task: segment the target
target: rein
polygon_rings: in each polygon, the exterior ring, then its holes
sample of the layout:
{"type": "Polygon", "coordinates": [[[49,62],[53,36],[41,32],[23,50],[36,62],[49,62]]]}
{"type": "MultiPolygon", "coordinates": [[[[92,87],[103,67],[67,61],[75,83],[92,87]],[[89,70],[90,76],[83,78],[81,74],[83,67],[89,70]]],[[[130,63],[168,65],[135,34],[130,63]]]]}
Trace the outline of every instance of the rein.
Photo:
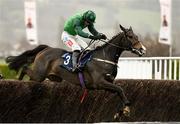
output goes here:
{"type": "MultiPolygon", "coordinates": [[[[92,58],[97,61],[102,62],[113,65],[118,67],[118,64],[115,62],[111,61],[98,58],[92,58]]],[[[119,46],[112,43],[110,43],[104,40],[101,39],[99,40],[105,43],[115,47],[118,48],[126,50],[130,50],[128,48],[122,47],[119,46]]],[[[94,44],[95,40],[91,40],[89,44],[88,43],[88,48],[93,42],[94,44]]],[[[107,39],[108,41],[110,40],[108,39],[107,39]]]]}
{"type": "MultiPolygon", "coordinates": [[[[97,61],[102,62],[113,65],[118,67],[118,64],[115,62],[111,61],[98,58],[92,58],[97,61]]],[[[100,41],[104,42],[104,43],[108,44],[117,48],[123,48],[125,50],[129,50],[127,48],[123,47],[121,47],[112,43],[110,43],[101,39],[100,41]]],[[[110,40],[108,39],[107,39],[108,41],[110,40]]]]}
{"type": "MultiPolygon", "coordinates": [[[[129,49],[125,47],[121,47],[112,43],[110,43],[104,40],[99,40],[101,41],[112,46],[122,49],[126,50],[130,50],[129,49]]],[[[109,40],[109,39],[108,38],[108,40],[109,40]]]]}
{"type": "MultiPolygon", "coordinates": [[[[92,58],[95,60],[101,62],[103,62],[117,66],[118,66],[118,64],[114,62],[111,61],[98,58],[92,58]]],[[[101,39],[99,40],[105,43],[115,47],[118,48],[126,50],[129,50],[129,48],[123,47],[121,47],[112,43],[110,43],[104,40],[101,39]]],[[[83,52],[92,44],[96,41],[95,40],[91,40],[87,47],[83,50],[83,52]]],[[[108,41],[111,39],[107,39],[108,41]]]]}

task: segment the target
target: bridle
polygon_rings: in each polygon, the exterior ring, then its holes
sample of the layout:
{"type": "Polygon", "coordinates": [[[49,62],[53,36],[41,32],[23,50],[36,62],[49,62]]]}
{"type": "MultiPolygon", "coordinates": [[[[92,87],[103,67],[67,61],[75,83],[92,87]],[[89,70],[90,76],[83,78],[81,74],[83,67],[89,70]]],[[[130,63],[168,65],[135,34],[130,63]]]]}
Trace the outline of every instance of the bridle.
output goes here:
{"type": "MultiPolygon", "coordinates": [[[[133,48],[133,46],[135,46],[138,42],[138,41],[134,43],[131,43],[131,46],[127,48],[128,47],[121,47],[115,44],[107,42],[107,41],[101,39],[100,41],[104,42],[105,43],[115,47],[118,48],[125,50],[132,51],[132,52],[137,49],[133,48]]],[[[127,36],[125,36],[125,37],[128,41],[127,36]]],[[[106,39],[109,41],[111,39],[106,39]]]]}
{"type": "Polygon", "coordinates": [[[126,50],[130,51],[134,53],[138,53],[140,57],[141,54],[139,50],[133,47],[134,46],[139,43],[138,42],[138,41],[132,44],[131,45],[129,48],[125,47],[121,47],[112,43],[106,42],[108,41],[101,40],[99,41],[105,42],[105,43],[115,47],[118,48],[125,50],[126,50]]]}
{"type": "MultiPolygon", "coordinates": [[[[131,46],[127,48],[128,47],[122,47],[112,43],[106,41],[101,39],[100,41],[101,41],[114,47],[121,49],[130,51],[135,52],[139,51],[138,50],[132,47],[138,43],[138,41],[133,44],[131,42],[131,46]]],[[[118,62],[113,62],[111,61],[98,58],[92,58],[95,60],[101,62],[105,62],[105,63],[113,65],[118,66],[117,63],[118,62]]],[[[95,40],[91,40],[89,44],[88,43],[88,47],[95,42],[95,40]]],[[[128,40],[126,36],[125,36],[127,40],[128,40]]],[[[111,39],[107,39],[108,41],[111,39]]],[[[85,47],[84,51],[86,49],[85,47]]]]}
{"type": "MultiPolygon", "coordinates": [[[[130,51],[134,53],[138,53],[140,55],[141,54],[139,50],[133,47],[134,46],[139,43],[138,41],[134,43],[131,42],[131,43],[130,47],[122,47],[112,43],[108,42],[104,40],[99,40],[114,47],[121,49],[130,51]]],[[[118,66],[117,63],[118,62],[114,62],[107,60],[96,58],[94,58],[94,60],[107,63],[113,65],[118,66]]],[[[125,39],[128,40],[126,35],[123,37],[127,38],[125,39]]],[[[108,41],[110,40],[108,39],[107,39],[108,41]]]]}

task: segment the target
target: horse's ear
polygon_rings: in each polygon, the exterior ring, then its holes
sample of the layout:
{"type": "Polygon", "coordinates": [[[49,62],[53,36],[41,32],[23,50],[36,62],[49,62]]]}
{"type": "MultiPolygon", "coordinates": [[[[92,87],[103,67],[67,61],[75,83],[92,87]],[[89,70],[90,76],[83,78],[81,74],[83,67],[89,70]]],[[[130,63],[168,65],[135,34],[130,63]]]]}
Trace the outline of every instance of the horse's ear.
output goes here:
{"type": "Polygon", "coordinates": [[[132,27],[130,26],[129,30],[132,30],[132,27]]]}
{"type": "Polygon", "coordinates": [[[121,30],[125,32],[127,30],[121,25],[119,25],[121,30]]]}

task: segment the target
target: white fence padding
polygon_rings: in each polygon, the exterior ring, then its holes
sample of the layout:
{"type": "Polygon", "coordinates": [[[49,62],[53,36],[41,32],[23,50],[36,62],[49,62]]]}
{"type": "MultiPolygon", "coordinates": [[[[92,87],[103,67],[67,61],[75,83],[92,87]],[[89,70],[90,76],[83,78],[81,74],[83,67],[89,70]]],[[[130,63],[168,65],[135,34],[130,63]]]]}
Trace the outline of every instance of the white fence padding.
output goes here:
{"type": "Polygon", "coordinates": [[[180,68],[180,57],[150,57],[148,58],[144,57],[140,58],[120,58],[118,64],[118,71],[116,79],[151,79],[170,80],[180,80],[180,72],[179,74],[180,68]]]}

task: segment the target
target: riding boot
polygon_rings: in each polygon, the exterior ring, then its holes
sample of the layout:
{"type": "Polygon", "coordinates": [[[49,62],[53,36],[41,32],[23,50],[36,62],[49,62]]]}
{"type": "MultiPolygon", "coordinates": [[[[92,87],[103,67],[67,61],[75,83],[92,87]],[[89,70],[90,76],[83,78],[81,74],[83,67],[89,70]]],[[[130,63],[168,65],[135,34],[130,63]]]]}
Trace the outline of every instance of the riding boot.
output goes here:
{"type": "Polygon", "coordinates": [[[77,50],[73,52],[72,57],[72,63],[73,65],[72,72],[75,72],[77,68],[78,61],[78,57],[80,53],[81,52],[77,50]]]}

